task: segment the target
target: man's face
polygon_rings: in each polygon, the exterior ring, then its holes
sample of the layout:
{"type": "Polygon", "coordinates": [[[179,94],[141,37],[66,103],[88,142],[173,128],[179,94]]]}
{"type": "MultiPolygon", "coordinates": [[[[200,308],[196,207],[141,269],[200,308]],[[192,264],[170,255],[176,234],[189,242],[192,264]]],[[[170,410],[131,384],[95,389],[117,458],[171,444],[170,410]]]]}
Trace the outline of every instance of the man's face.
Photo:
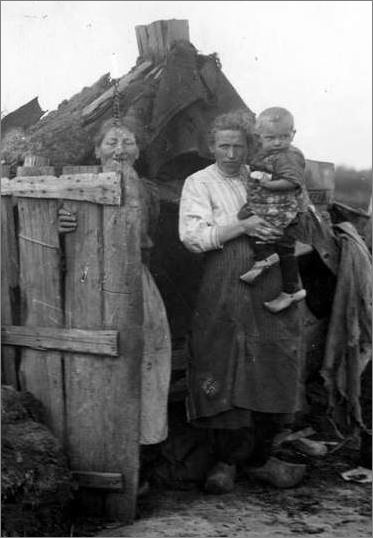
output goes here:
{"type": "Polygon", "coordinates": [[[231,130],[222,130],[215,133],[215,140],[210,149],[214,155],[219,169],[225,174],[229,176],[234,175],[238,173],[242,164],[246,163],[248,149],[246,139],[244,135],[241,131],[231,130]]]}
{"type": "Polygon", "coordinates": [[[258,134],[261,142],[262,149],[266,152],[272,152],[281,151],[289,147],[294,137],[295,132],[292,126],[286,122],[267,122],[262,125],[258,134]]]}
{"type": "Polygon", "coordinates": [[[131,132],[125,129],[112,127],[105,135],[100,145],[96,150],[96,155],[101,161],[103,168],[107,168],[114,169],[121,166],[123,162],[127,162],[131,167],[139,156],[139,151],[135,137],[131,132]]]}

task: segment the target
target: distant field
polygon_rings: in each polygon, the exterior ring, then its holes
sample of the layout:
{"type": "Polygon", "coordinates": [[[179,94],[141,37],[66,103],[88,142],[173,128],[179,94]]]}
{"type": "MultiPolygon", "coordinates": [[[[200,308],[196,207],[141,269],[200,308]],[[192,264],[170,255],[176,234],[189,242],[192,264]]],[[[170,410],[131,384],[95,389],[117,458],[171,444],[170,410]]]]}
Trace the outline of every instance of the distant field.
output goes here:
{"type": "Polygon", "coordinates": [[[359,171],[354,169],[350,169],[342,167],[336,167],[336,179],[334,196],[335,200],[355,208],[367,211],[372,195],[372,170],[363,170],[359,171]]]}

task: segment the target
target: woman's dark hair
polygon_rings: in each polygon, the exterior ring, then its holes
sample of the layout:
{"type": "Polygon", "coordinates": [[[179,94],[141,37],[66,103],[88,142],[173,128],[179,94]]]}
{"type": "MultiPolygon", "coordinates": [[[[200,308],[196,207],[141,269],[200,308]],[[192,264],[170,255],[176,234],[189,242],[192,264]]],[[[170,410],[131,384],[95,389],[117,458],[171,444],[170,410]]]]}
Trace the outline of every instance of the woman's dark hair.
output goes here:
{"type": "Polygon", "coordinates": [[[245,137],[249,147],[253,144],[254,138],[255,116],[244,110],[236,111],[220,115],[214,121],[209,132],[209,144],[213,145],[215,141],[215,134],[220,131],[225,130],[241,131],[245,137]]]}

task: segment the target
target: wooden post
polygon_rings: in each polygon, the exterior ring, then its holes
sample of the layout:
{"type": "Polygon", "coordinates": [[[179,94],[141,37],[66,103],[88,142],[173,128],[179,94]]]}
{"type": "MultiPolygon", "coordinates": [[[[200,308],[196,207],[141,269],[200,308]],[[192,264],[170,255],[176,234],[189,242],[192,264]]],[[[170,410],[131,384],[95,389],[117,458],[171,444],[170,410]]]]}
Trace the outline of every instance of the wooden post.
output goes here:
{"type": "MultiPolygon", "coordinates": [[[[57,222],[58,202],[51,200],[46,200],[19,198],[18,202],[19,224],[20,276],[22,321],[23,325],[50,327],[61,327],[63,323],[63,315],[61,289],[61,280],[60,247],[57,222]]],[[[22,353],[20,372],[21,388],[29,391],[44,404],[47,414],[48,423],[51,429],[63,444],[64,440],[64,409],[63,386],[63,354],[57,351],[40,351],[23,348],[22,353]]]]}
{"type": "MultiPolygon", "coordinates": [[[[11,196],[1,196],[1,304],[2,310],[1,315],[3,324],[13,324],[17,322],[15,311],[16,307],[14,295],[18,287],[19,281],[19,272],[18,253],[15,229],[12,198],[11,196]]],[[[18,390],[18,385],[16,361],[16,349],[2,346],[2,357],[1,362],[2,382],[11,385],[18,390]]]]}
{"type": "Polygon", "coordinates": [[[166,55],[172,44],[173,43],[178,40],[185,40],[189,41],[189,26],[187,20],[179,20],[174,19],[170,20],[164,20],[156,21],[148,25],[140,25],[135,27],[140,57],[147,59],[151,59],[157,62],[161,61],[166,55]]]}

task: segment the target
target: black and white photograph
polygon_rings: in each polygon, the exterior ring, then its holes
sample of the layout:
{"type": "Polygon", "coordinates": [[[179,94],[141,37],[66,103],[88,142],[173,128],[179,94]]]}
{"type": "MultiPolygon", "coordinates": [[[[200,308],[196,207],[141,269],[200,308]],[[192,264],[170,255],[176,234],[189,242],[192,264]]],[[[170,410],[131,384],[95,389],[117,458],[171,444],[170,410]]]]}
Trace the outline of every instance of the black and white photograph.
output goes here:
{"type": "Polygon", "coordinates": [[[325,1],[251,0],[151,1],[1,0],[1,537],[293,538],[370,538],[372,533],[372,2],[368,0],[325,1]]]}

